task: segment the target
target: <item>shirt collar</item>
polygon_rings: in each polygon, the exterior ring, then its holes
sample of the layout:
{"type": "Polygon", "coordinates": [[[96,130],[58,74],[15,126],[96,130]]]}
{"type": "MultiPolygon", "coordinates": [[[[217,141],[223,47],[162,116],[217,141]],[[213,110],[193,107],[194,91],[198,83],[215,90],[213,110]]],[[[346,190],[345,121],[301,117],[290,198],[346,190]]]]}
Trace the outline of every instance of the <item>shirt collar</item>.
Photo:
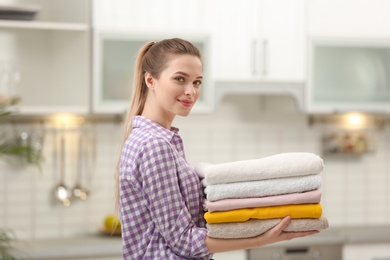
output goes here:
{"type": "Polygon", "coordinates": [[[175,134],[178,134],[179,130],[179,129],[175,127],[171,127],[170,129],[167,129],[163,127],[157,123],[147,118],[137,115],[139,116],[133,116],[132,123],[132,127],[133,129],[138,128],[143,128],[152,130],[162,135],[167,138],[171,139],[175,134]]]}

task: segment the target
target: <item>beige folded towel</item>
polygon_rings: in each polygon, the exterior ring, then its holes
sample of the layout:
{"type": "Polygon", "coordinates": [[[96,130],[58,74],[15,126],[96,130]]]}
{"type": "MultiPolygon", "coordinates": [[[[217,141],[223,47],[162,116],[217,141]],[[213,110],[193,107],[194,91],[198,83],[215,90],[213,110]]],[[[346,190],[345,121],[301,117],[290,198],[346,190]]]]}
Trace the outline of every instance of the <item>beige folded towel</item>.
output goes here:
{"type": "Polygon", "coordinates": [[[288,153],[281,153],[257,159],[236,161],[227,163],[216,164],[204,163],[196,164],[195,171],[200,178],[205,178],[208,185],[215,184],[249,181],[277,178],[297,176],[317,174],[323,171],[324,166],[322,158],[312,153],[302,152],[292,152],[288,153]]]}
{"type": "MultiPolygon", "coordinates": [[[[240,222],[213,224],[207,224],[206,226],[208,230],[207,234],[209,237],[218,238],[230,239],[255,237],[264,233],[275,226],[280,223],[282,219],[267,219],[263,220],[257,219],[251,219],[245,222],[240,222]]],[[[283,231],[290,232],[297,232],[317,230],[323,230],[329,228],[328,220],[323,216],[318,219],[292,219],[290,223],[283,231]]]]}

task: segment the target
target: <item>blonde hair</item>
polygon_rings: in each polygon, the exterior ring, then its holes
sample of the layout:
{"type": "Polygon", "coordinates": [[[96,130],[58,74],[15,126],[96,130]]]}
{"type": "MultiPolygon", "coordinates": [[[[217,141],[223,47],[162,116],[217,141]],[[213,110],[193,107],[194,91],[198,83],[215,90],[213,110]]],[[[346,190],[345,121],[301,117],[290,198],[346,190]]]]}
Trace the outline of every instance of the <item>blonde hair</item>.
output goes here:
{"type": "Polygon", "coordinates": [[[173,55],[184,55],[186,54],[195,56],[202,60],[201,54],[198,48],[191,43],[185,40],[177,38],[170,39],[166,39],[159,42],[148,42],[139,50],[136,61],[134,72],[133,86],[130,104],[123,126],[122,141],[119,152],[115,174],[115,208],[118,213],[119,211],[120,195],[120,187],[119,176],[121,156],[121,151],[126,140],[131,133],[132,127],[132,117],[138,115],[142,114],[147,97],[148,91],[144,78],[145,71],[149,73],[154,77],[158,79],[160,76],[162,71],[166,68],[166,64],[173,55]]]}

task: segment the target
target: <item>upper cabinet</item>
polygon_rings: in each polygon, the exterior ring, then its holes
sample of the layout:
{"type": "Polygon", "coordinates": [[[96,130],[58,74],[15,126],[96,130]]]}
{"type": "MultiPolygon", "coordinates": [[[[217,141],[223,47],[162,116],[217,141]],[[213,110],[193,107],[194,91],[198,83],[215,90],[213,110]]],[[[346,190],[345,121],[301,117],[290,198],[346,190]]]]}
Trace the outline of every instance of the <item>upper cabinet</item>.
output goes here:
{"type": "Polygon", "coordinates": [[[360,111],[376,113],[390,113],[390,38],[387,40],[370,40],[363,38],[330,38],[312,38],[310,48],[310,60],[309,64],[310,70],[307,93],[308,102],[307,103],[308,112],[313,113],[326,113],[341,112],[360,111]]]}
{"type": "MultiPolygon", "coordinates": [[[[155,34],[149,33],[136,33],[131,31],[111,30],[95,30],[94,35],[94,56],[93,81],[94,90],[93,105],[93,111],[97,113],[123,113],[128,109],[130,98],[132,91],[132,84],[134,76],[134,67],[138,51],[145,43],[162,39],[176,37],[180,37],[180,34],[173,35],[166,33],[155,34]]],[[[207,65],[209,62],[208,57],[210,42],[208,35],[193,34],[182,37],[192,42],[198,48],[204,56],[203,60],[204,66],[203,73],[202,90],[199,98],[193,109],[194,112],[207,112],[211,111],[213,103],[213,85],[207,65]]]]}
{"type": "Polygon", "coordinates": [[[53,0],[30,1],[8,1],[7,5],[11,8],[34,8],[38,11],[33,19],[28,20],[24,17],[10,17],[0,20],[0,61],[1,91],[6,93],[19,95],[21,99],[20,112],[24,114],[46,114],[60,112],[88,113],[89,109],[90,79],[90,4],[88,0],[53,0]]]}
{"type": "Polygon", "coordinates": [[[390,1],[382,0],[363,0],[355,1],[347,0],[339,1],[311,0],[306,2],[308,7],[308,77],[306,93],[306,107],[308,113],[327,113],[359,111],[373,113],[390,113],[390,31],[387,25],[390,24],[390,17],[387,12],[390,8],[390,1]]]}
{"type": "Polygon", "coordinates": [[[390,8],[390,1],[386,0],[346,0],[340,1],[318,0],[307,0],[308,20],[308,31],[309,35],[333,37],[345,37],[368,38],[390,38],[390,31],[388,27],[390,20],[389,12],[390,8]]]}
{"type": "Polygon", "coordinates": [[[195,42],[203,50],[205,74],[207,77],[204,81],[201,100],[194,109],[195,112],[212,111],[214,98],[217,102],[226,95],[238,93],[277,95],[291,94],[297,99],[298,107],[302,110],[305,73],[306,44],[305,29],[305,0],[259,0],[233,1],[215,0],[211,1],[199,0],[169,0],[165,1],[153,0],[112,1],[96,0],[93,7],[94,45],[94,93],[93,112],[123,112],[127,107],[131,89],[131,66],[136,50],[140,47],[140,43],[146,40],[156,40],[168,37],[182,37],[195,42]],[[107,50],[115,42],[120,45],[115,51],[107,50]],[[126,80],[126,84],[115,82],[114,77],[126,80]],[[114,66],[119,71],[114,71],[114,66]]]}
{"type": "Polygon", "coordinates": [[[93,24],[95,28],[110,30],[118,30],[134,32],[133,31],[154,33],[157,32],[166,32],[197,33],[207,27],[207,22],[204,18],[204,9],[206,4],[208,5],[210,1],[204,0],[125,0],[127,1],[119,0],[93,0],[93,24]]]}
{"type": "Polygon", "coordinates": [[[302,82],[305,78],[305,4],[304,0],[264,0],[230,1],[217,0],[209,1],[205,7],[207,20],[213,36],[212,55],[214,78],[218,81],[267,81],[302,82]]]}
{"type": "Polygon", "coordinates": [[[211,61],[210,57],[211,37],[206,29],[207,23],[204,18],[204,1],[184,0],[169,0],[165,1],[155,0],[146,1],[142,0],[123,1],[119,0],[112,1],[96,0],[93,7],[94,17],[93,25],[94,29],[93,38],[93,111],[99,113],[122,113],[128,109],[132,88],[133,75],[136,56],[139,49],[146,43],[150,41],[157,41],[168,38],[179,37],[190,41],[199,48],[203,56],[203,79],[201,95],[192,112],[199,113],[209,112],[213,109],[214,85],[211,70],[211,61]]]}

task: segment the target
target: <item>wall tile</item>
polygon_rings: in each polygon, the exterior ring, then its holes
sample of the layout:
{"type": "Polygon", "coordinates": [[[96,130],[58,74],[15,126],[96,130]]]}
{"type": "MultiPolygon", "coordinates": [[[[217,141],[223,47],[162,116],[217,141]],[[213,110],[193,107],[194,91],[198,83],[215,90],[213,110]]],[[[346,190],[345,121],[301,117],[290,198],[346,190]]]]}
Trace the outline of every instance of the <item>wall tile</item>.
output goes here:
{"type": "MultiPolygon", "coordinates": [[[[390,159],[390,134],[385,131],[377,131],[378,145],[375,152],[359,157],[330,156],[322,154],[321,129],[307,126],[302,118],[290,119],[284,124],[282,116],[279,120],[267,115],[250,122],[241,118],[229,117],[223,120],[217,115],[196,116],[181,126],[179,121],[180,132],[184,141],[188,162],[194,166],[199,162],[217,163],[257,158],[283,152],[303,151],[316,153],[323,157],[326,169],[320,174],[323,178],[322,193],[322,205],[332,227],[341,226],[379,225],[390,224],[390,159]]],[[[67,209],[53,199],[53,188],[59,181],[58,173],[55,169],[57,164],[53,161],[54,133],[49,131],[46,139],[44,153],[46,159],[41,172],[32,167],[14,167],[0,161],[0,226],[12,228],[20,239],[35,239],[71,236],[83,233],[98,233],[105,216],[114,212],[114,181],[113,176],[118,148],[121,138],[121,130],[119,124],[103,124],[96,127],[97,152],[96,163],[91,169],[91,174],[84,176],[85,184],[91,191],[87,201],[76,201],[67,209]]],[[[74,132],[68,134],[69,142],[67,156],[74,159],[66,161],[69,172],[66,183],[72,188],[75,181],[76,136],[74,132]]]]}

